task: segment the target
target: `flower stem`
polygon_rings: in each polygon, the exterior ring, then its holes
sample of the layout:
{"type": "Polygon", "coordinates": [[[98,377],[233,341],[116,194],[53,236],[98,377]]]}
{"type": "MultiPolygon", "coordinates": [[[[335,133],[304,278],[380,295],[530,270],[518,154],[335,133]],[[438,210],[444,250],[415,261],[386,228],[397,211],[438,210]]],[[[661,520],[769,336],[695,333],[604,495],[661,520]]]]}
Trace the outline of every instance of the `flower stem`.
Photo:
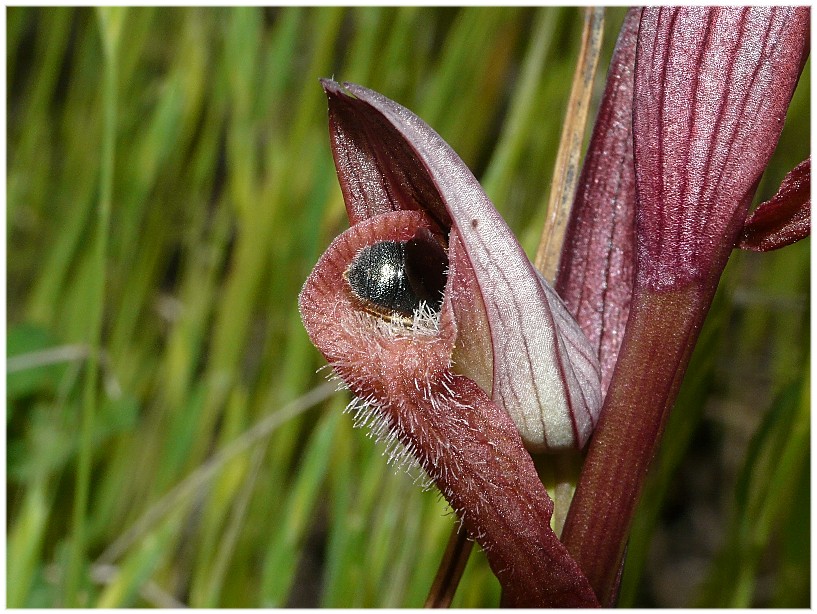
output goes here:
{"type": "Polygon", "coordinates": [[[708,285],[695,283],[678,290],[659,292],[647,290],[636,291],[625,338],[600,420],[591,442],[583,470],[562,535],[563,542],[589,579],[602,605],[609,607],[615,603],[621,562],[633,514],[639,498],[650,461],[654,455],[670,409],[674,402],[690,357],[714,292],[708,285]]]}

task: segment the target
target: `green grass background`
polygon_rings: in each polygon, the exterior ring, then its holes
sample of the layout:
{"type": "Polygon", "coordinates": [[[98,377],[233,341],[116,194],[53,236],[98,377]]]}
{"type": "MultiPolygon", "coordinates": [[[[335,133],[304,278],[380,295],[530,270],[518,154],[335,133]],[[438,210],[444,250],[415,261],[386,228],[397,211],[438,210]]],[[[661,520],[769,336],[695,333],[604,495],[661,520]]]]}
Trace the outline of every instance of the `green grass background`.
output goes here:
{"type": "MultiPolygon", "coordinates": [[[[378,446],[341,413],[349,397],[324,383],[323,361],[308,341],[295,307],[301,284],[330,240],[348,226],[328,144],[325,100],[317,80],[326,76],[363,83],[410,107],[442,134],[475,172],[530,254],[535,251],[581,29],[581,13],[574,8],[393,8],[89,9],[7,7],[8,159],[7,594],[8,606],[422,606],[454,519],[435,492],[422,492],[410,477],[387,466],[378,446]]],[[[683,388],[633,530],[622,588],[622,605],[665,605],[654,536],[668,524],[668,506],[689,518],[697,499],[695,482],[678,484],[706,437],[704,474],[717,480],[714,550],[701,561],[701,580],[682,600],[691,606],[809,605],[809,244],[808,240],[770,255],[736,254],[729,266],[683,388]]],[[[759,191],[768,199],[787,170],[808,155],[809,79],[803,76],[776,159],[759,191]]],[[[499,589],[481,553],[474,554],[453,604],[464,607],[497,605],[499,589]]],[[[597,96],[624,9],[609,11],[597,96]]]]}

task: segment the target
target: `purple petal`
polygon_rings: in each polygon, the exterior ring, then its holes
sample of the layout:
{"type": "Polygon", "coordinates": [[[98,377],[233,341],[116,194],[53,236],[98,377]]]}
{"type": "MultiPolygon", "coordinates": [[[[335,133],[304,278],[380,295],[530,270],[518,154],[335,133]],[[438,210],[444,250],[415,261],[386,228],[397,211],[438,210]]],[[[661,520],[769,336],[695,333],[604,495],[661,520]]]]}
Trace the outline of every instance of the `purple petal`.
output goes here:
{"type": "Polygon", "coordinates": [[[634,144],[639,208],[637,226],[639,238],[638,273],[640,282],[656,290],[676,287],[708,275],[713,261],[724,259],[737,242],[753,193],[779,138],[785,115],[808,50],[809,7],[707,8],[703,7],[669,8],[650,7],[643,10],[635,83],[634,144]]]}
{"type": "Polygon", "coordinates": [[[351,96],[336,82],[324,78],[321,82],[329,100],[330,141],[340,184],[351,225],[389,211],[408,210],[427,211],[444,229],[450,227],[451,222],[438,190],[410,145],[383,115],[351,96]]]}

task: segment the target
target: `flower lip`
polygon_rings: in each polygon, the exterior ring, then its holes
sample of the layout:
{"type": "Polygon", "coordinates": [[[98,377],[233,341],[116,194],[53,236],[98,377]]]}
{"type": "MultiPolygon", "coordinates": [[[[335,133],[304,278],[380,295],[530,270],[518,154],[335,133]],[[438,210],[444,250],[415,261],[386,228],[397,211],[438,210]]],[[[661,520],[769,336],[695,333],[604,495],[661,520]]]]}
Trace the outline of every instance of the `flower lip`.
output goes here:
{"type": "Polygon", "coordinates": [[[438,320],[423,330],[422,313],[410,328],[387,321],[360,309],[359,302],[340,280],[342,274],[366,247],[386,243],[409,244],[435,223],[418,211],[393,211],[358,222],[335,239],[320,258],[307,279],[298,300],[300,311],[308,336],[361,403],[355,407],[357,426],[370,425],[372,436],[391,442],[398,441],[414,456],[462,520],[462,527],[483,546],[492,569],[498,575],[509,604],[532,607],[561,606],[591,607],[599,605],[588,582],[550,527],[553,506],[511,416],[469,377],[452,372],[451,357],[456,337],[455,302],[462,308],[463,280],[461,266],[467,266],[459,236],[452,234],[446,288],[438,320]]]}

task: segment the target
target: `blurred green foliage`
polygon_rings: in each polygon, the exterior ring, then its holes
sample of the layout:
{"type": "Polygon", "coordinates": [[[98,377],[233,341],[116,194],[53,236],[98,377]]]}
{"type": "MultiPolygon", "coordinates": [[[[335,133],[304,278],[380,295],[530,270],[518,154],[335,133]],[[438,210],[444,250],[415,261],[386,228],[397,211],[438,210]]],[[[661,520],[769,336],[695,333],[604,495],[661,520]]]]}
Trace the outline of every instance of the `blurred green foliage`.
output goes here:
{"type": "MultiPolygon", "coordinates": [[[[530,254],[535,249],[581,30],[581,13],[574,8],[171,8],[89,9],[12,7],[7,9],[8,443],[8,605],[12,607],[271,606],[421,606],[454,521],[444,502],[386,464],[381,448],[340,413],[349,398],[323,382],[322,360],[306,339],[295,305],[300,286],[325,246],[347,223],[328,144],[325,101],[317,80],[326,75],[367,85],[413,109],[442,135],[474,170],[530,254]]],[[[715,432],[716,449],[736,457],[721,487],[721,552],[713,554],[712,579],[698,587],[702,604],[806,606],[808,599],[808,310],[809,240],[775,254],[737,254],[729,268],[671,423],[634,531],[622,589],[623,605],[662,605],[645,570],[666,498],[702,428],[715,432]]],[[[771,195],[785,172],[808,154],[809,84],[803,77],[781,145],[760,196],[771,195]]],[[[480,552],[472,556],[454,604],[465,607],[497,605],[499,588],[480,552]]],[[[624,10],[609,11],[603,66],[609,57],[624,10]]]]}

